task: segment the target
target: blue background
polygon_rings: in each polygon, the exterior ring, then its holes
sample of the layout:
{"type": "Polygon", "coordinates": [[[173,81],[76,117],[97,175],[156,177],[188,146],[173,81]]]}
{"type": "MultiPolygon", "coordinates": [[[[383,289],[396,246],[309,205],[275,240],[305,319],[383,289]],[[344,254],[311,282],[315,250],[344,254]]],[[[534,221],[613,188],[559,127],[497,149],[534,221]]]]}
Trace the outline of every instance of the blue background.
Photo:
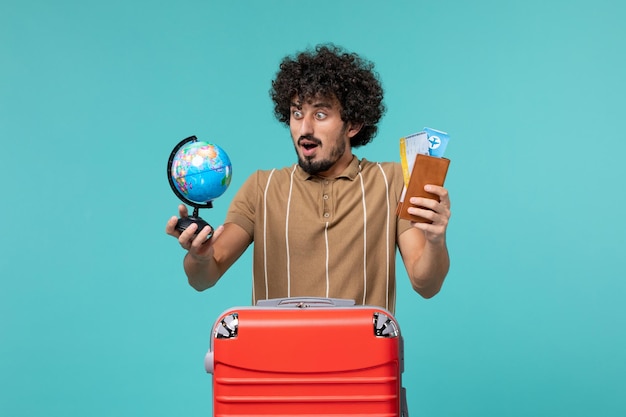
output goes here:
{"type": "Polygon", "coordinates": [[[213,289],[199,294],[188,286],[181,267],[183,253],[175,240],[165,235],[163,226],[179,204],[164,175],[169,151],[190,134],[219,144],[229,153],[234,169],[232,186],[203,217],[218,225],[235,191],[254,169],[290,165],[295,158],[287,129],[274,120],[268,90],[281,57],[321,42],[335,42],[374,61],[384,83],[388,111],[374,142],[356,153],[373,160],[399,160],[398,139],[428,126],[448,131],[452,137],[446,153],[452,161],[447,183],[454,204],[448,233],[453,266],[441,294],[427,301],[414,294],[401,272],[397,313],[407,343],[405,378],[412,414],[426,416],[626,416],[625,247],[624,134],[626,7],[622,1],[318,1],[306,3],[287,1],[1,1],[0,8],[0,135],[3,166],[0,247],[0,416],[205,416],[211,414],[211,376],[204,373],[203,361],[213,320],[227,307],[250,304],[250,252],[213,289]]]}

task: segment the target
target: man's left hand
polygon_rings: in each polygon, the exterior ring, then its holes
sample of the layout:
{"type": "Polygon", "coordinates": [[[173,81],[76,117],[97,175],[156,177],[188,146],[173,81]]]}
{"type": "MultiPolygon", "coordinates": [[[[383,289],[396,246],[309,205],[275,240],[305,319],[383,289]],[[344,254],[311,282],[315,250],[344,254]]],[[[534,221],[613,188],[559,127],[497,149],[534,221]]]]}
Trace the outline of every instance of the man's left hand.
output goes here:
{"type": "Polygon", "coordinates": [[[451,207],[449,195],[447,189],[443,187],[429,184],[424,187],[425,191],[439,196],[439,201],[429,198],[415,197],[411,197],[409,201],[413,205],[418,207],[410,207],[408,210],[409,213],[431,221],[431,223],[424,223],[416,222],[412,223],[413,226],[423,231],[426,239],[432,243],[437,243],[445,241],[445,236],[451,213],[450,207],[451,207]]]}

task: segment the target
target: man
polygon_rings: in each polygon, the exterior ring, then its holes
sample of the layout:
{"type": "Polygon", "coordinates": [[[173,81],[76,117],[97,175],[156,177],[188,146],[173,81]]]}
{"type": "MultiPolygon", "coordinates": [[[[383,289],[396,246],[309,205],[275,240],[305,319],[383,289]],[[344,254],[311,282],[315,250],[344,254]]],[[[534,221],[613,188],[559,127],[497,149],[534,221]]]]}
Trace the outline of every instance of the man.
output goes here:
{"type": "MultiPolygon", "coordinates": [[[[176,238],[187,253],[184,259],[184,268],[191,286],[200,291],[213,286],[254,241],[253,300],[285,297],[312,296],[354,299],[357,304],[376,305],[395,311],[395,254],[398,247],[413,288],[423,297],[430,298],[440,290],[449,268],[449,258],[446,242],[446,231],[450,215],[450,202],[447,189],[427,184],[426,191],[440,196],[440,201],[407,196],[416,207],[410,209],[410,213],[429,219],[433,223],[413,223],[396,217],[396,209],[404,184],[400,163],[376,163],[357,158],[351,150],[370,142],[377,132],[377,124],[384,113],[383,90],[370,62],[334,46],[322,45],[283,60],[270,90],[277,119],[289,126],[298,161],[297,165],[252,174],[234,197],[223,225],[216,228],[212,237],[206,240],[211,230],[209,225],[195,234],[198,228],[194,224],[181,233],[175,230],[177,218],[171,217],[165,231],[176,238]]],[[[179,216],[188,216],[187,207],[180,205],[179,216]]]]}

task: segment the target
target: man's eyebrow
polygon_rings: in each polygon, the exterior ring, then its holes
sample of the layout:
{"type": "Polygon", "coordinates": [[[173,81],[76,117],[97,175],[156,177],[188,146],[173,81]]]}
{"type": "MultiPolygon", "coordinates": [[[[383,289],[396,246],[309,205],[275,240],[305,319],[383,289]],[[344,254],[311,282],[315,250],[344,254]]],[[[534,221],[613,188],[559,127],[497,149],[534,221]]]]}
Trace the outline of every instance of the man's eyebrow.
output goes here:
{"type": "Polygon", "coordinates": [[[312,106],[316,108],[331,108],[333,107],[332,103],[323,101],[319,101],[319,102],[312,103],[312,106]]]}
{"type": "MultiPolygon", "coordinates": [[[[318,101],[309,103],[312,107],[317,108],[327,108],[329,109],[333,107],[333,105],[331,102],[321,101],[318,101]]],[[[291,107],[294,107],[300,109],[302,108],[302,104],[298,102],[291,102],[291,107]]]]}

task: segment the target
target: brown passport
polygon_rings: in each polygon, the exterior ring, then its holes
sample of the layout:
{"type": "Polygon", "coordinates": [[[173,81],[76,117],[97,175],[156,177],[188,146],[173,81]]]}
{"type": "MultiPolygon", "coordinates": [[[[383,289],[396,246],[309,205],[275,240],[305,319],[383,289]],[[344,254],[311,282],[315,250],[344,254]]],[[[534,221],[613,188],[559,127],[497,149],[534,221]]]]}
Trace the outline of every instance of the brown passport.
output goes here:
{"type": "Polygon", "coordinates": [[[397,214],[401,218],[416,222],[428,223],[432,221],[410,214],[407,211],[409,207],[416,207],[409,202],[410,197],[422,197],[439,200],[439,197],[435,194],[429,193],[424,190],[424,185],[429,184],[443,186],[447,173],[450,161],[448,158],[435,157],[421,154],[417,154],[403,201],[399,202],[397,210],[397,214]]]}

